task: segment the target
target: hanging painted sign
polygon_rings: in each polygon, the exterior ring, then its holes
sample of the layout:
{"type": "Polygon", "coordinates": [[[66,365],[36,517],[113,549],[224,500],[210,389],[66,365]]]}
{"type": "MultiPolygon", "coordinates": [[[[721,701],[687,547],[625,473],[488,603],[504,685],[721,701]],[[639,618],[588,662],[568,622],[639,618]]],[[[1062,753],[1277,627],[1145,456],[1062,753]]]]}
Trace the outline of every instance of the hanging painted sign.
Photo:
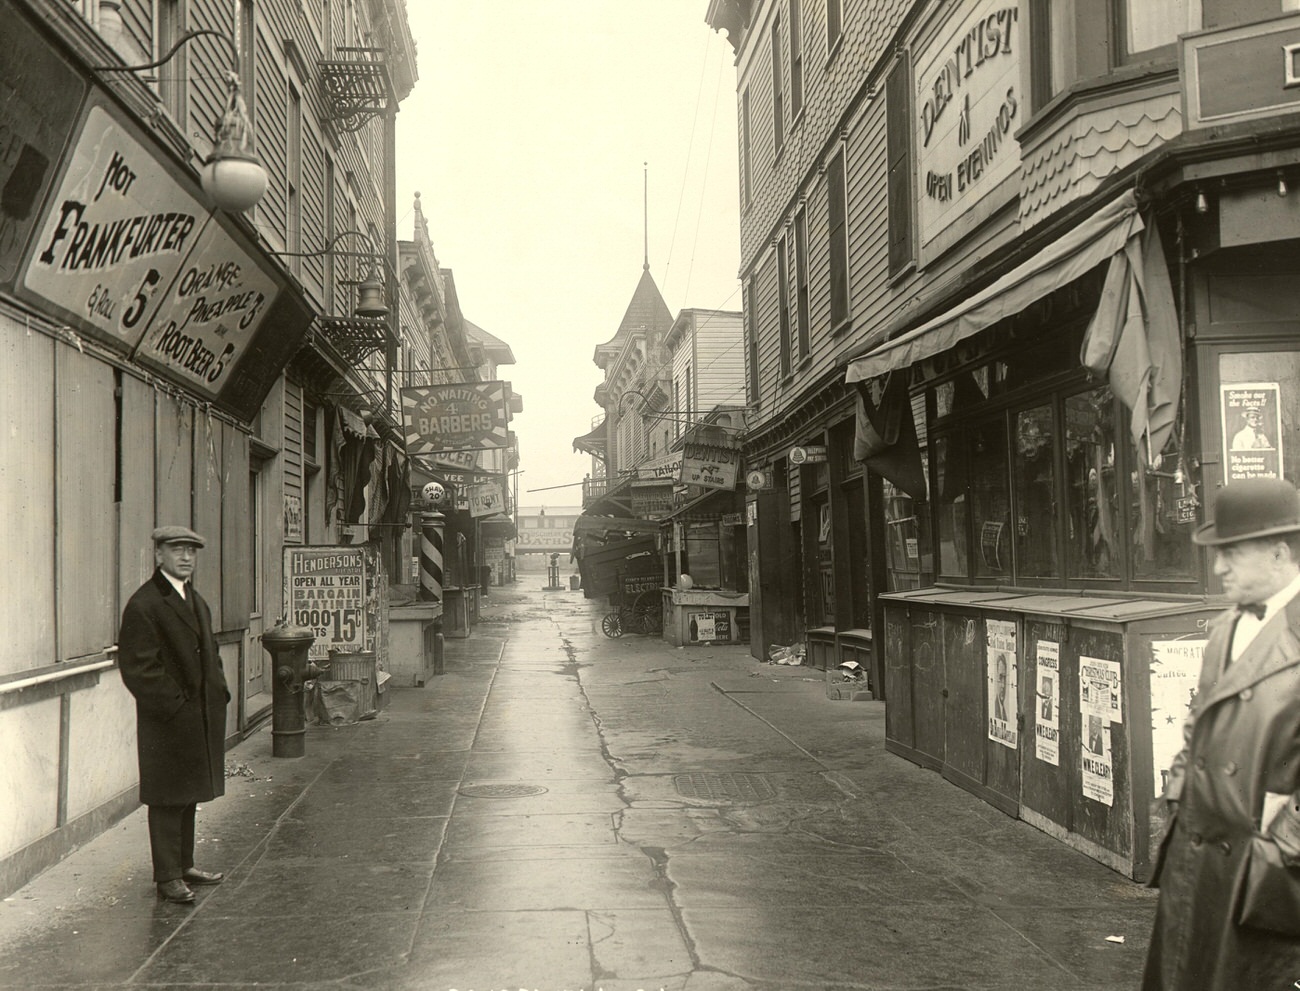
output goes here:
{"type": "Polygon", "coordinates": [[[1221,427],[1224,444],[1225,479],[1229,482],[1249,478],[1283,478],[1283,459],[1280,424],[1280,384],[1276,382],[1224,383],[1220,388],[1221,427]]]}
{"type": "Polygon", "coordinates": [[[135,355],[139,360],[184,381],[196,392],[214,397],[229,379],[229,372],[243,356],[278,291],[277,282],[257,267],[250,252],[240,247],[232,233],[225,230],[220,222],[212,221],[196,239],[194,249],[167,291],[159,294],[157,313],[135,355]]]}
{"type": "Polygon", "coordinates": [[[504,502],[500,482],[489,482],[466,486],[466,491],[471,517],[481,517],[504,512],[504,502]]]}
{"type": "Polygon", "coordinates": [[[739,452],[729,449],[706,444],[684,443],[678,481],[711,489],[735,490],[739,467],[739,452]]]}
{"type": "Polygon", "coordinates": [[[648,481],[668,481],[677,479],[681,476],[683,456],[681,452],[678,452],[645,462],[633,469],[633,477],[635,482],[648,481]]]}
{"type": "Polygon", "coordinates": [[[509,412],[508,405],[509,383],[501,381],[469,382],[402,388],[401,393],[407,455],[427,455],[439,452],[504,448],[509,444],[509,412]]]}
{"type": "Polygon", "coordinates": [[[57,187],[35,238],[17,287],[19,294],[54,308],[76,327],[127,351],[135,348],[209,219],[207,208],[179,181],[172,168],[148,148],[144,140],[109,107],[95,103],[86,114],[57,187]]]}

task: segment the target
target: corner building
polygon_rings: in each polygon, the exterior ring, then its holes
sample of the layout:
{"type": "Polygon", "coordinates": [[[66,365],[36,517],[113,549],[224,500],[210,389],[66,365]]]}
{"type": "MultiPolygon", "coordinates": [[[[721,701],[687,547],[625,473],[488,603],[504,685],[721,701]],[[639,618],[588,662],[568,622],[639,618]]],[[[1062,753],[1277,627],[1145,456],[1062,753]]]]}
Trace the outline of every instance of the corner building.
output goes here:
{"type": "Polygon", "coordinates": [[[1134,878],[1146,878],[1160,824],[1147,813],[1178,746],[1209,618],[1221,607],[1209,557],[1189,541],[1223,483],[1254,476],[1296,478],[1300,415],[1297,263],[1300,183],[1300,17],[1264,0],[975,0],[965,4],[828,0],[713,0],[705,15],[736,47],[742,207],[741,234],[750,418],[744,460],[767,481],[748,506],[754,653],[802,639],[817,667],[865,659],[876,695],[886,699],[888,747],[1134,878]]]}
{"type": "Polygon", "coordinates": [[[220,3],[175,0],[0,0],[0,438],[0,502],[12,524],[2,559],[0,675],[0,893],[11,891],[136,808],[138,798],[134,704],[117,675],[115,642],[123,604],[155,568],[149,534],[157,524],[188,524],[207,538],[195,580],[210,605],[231,699],[227,746],[265,723],[271,710],[271,664],[259,638],[285,612],[283,555],[289,545],[357,543],[398,575],[410,482],[394,412],[401,375],[430,346],[393,328],[399,288],[392,152],[398,102],[415,83],[414,49],[402,4],[232,0],[220,3]],[[242,213],[216,207],[199,181],[227,100],[229,78],[237,79],[268,181],[262,199],[242,213]]]}

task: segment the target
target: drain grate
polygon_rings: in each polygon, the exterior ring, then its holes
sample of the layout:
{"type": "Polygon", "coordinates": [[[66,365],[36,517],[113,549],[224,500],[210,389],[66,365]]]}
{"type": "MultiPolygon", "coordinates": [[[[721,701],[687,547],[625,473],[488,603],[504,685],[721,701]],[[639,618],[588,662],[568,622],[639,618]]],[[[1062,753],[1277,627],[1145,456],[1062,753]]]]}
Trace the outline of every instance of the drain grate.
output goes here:
{"type": "Polygon", "coordinates": [[[682,796],[695,799],[737,802],[753,802],[774,798],[776,793],[774,787],[764,775],[744,772],[726,773],[701,772],[675,776],[675,786],[682,796]]]}
{"type": "Polygon", "coordinates": [[[528,797],[543,794],[548,790],[543,787],[520,784],[485,784],[464,786],[458,789],[459,794],[467,797],[486,798],[511,798],[528,797]]]}

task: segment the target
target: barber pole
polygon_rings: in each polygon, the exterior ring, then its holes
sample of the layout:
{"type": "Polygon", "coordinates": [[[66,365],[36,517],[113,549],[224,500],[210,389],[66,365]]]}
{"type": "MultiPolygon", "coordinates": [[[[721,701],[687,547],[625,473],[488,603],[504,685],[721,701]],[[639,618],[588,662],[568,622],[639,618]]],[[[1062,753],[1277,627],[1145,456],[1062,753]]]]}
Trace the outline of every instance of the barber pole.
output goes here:
{"type": "Polygon", "coordinates": [[[443,556],[445,517],[439,512],[421,513],[422,524],[419,563],[420,590],[419,595],[420,600],[441,603],[443,596],[443,556]]]}

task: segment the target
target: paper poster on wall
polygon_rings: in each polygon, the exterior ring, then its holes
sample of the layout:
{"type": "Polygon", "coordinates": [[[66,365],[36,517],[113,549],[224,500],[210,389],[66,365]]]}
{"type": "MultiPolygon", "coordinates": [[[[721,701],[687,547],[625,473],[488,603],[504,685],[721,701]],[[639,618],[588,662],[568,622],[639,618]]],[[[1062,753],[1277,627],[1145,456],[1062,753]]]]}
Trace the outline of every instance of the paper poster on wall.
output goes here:
{"type": "Polygon", "coordinates": [[[1281,446],[1280,401],[1280,384],[1275,382],[1224,383],[1220,388],[1221,430],[1224,441],[1224,460],[1226,480],[1231,481],[1250,478],[1283,478],[1283,452],[1281,446]]]}
{"type": "Polygon", "coordinates": [[[987,643],[986,660],[988,738],[1011,749],[1018,748],[1018,713],[1016,624],[1012,621],[986,620],[987,643]]]}
{"type": "Polygon", "coordinates": [[[1080,687],[1082,790],[1085,797],[1109,806],[1114,804],[1114,770],[1111,729],[1112,723],[1122,723],[1122,699],[1119,662],[1080,656],[1080,687]]]}
{"type": "Polygon", "coordinates": [[[1060,665],[1059,654],[1060,646],[1057,642],[1040,640],[1037,644],[1036,659],[1037,676],[1035,734],[1035,755],[1038,759],[1054,766],[1059,766],[1059,753],[1060,665]]]}
{"type": "Polygon", "coordinates": [[[1184,745],[1183,727],[1196,691],[1202,656],[1207,641],[1203,639],[1152,641],[1150,670],[1152,762],[1154,798],[1164,793],[1171,764],[1184,745]]]}
{"type": "Polygon", "coordinates": [[[308,628],[316,637],[309,650],[309,659],[327,659],[330,650],[354,652],[370,648],[367,618],[367,562],[364,548],[345,545],[333,546],[301,546],[285,548],[285,590],[286,612],[292,626],[308,628]]]}

